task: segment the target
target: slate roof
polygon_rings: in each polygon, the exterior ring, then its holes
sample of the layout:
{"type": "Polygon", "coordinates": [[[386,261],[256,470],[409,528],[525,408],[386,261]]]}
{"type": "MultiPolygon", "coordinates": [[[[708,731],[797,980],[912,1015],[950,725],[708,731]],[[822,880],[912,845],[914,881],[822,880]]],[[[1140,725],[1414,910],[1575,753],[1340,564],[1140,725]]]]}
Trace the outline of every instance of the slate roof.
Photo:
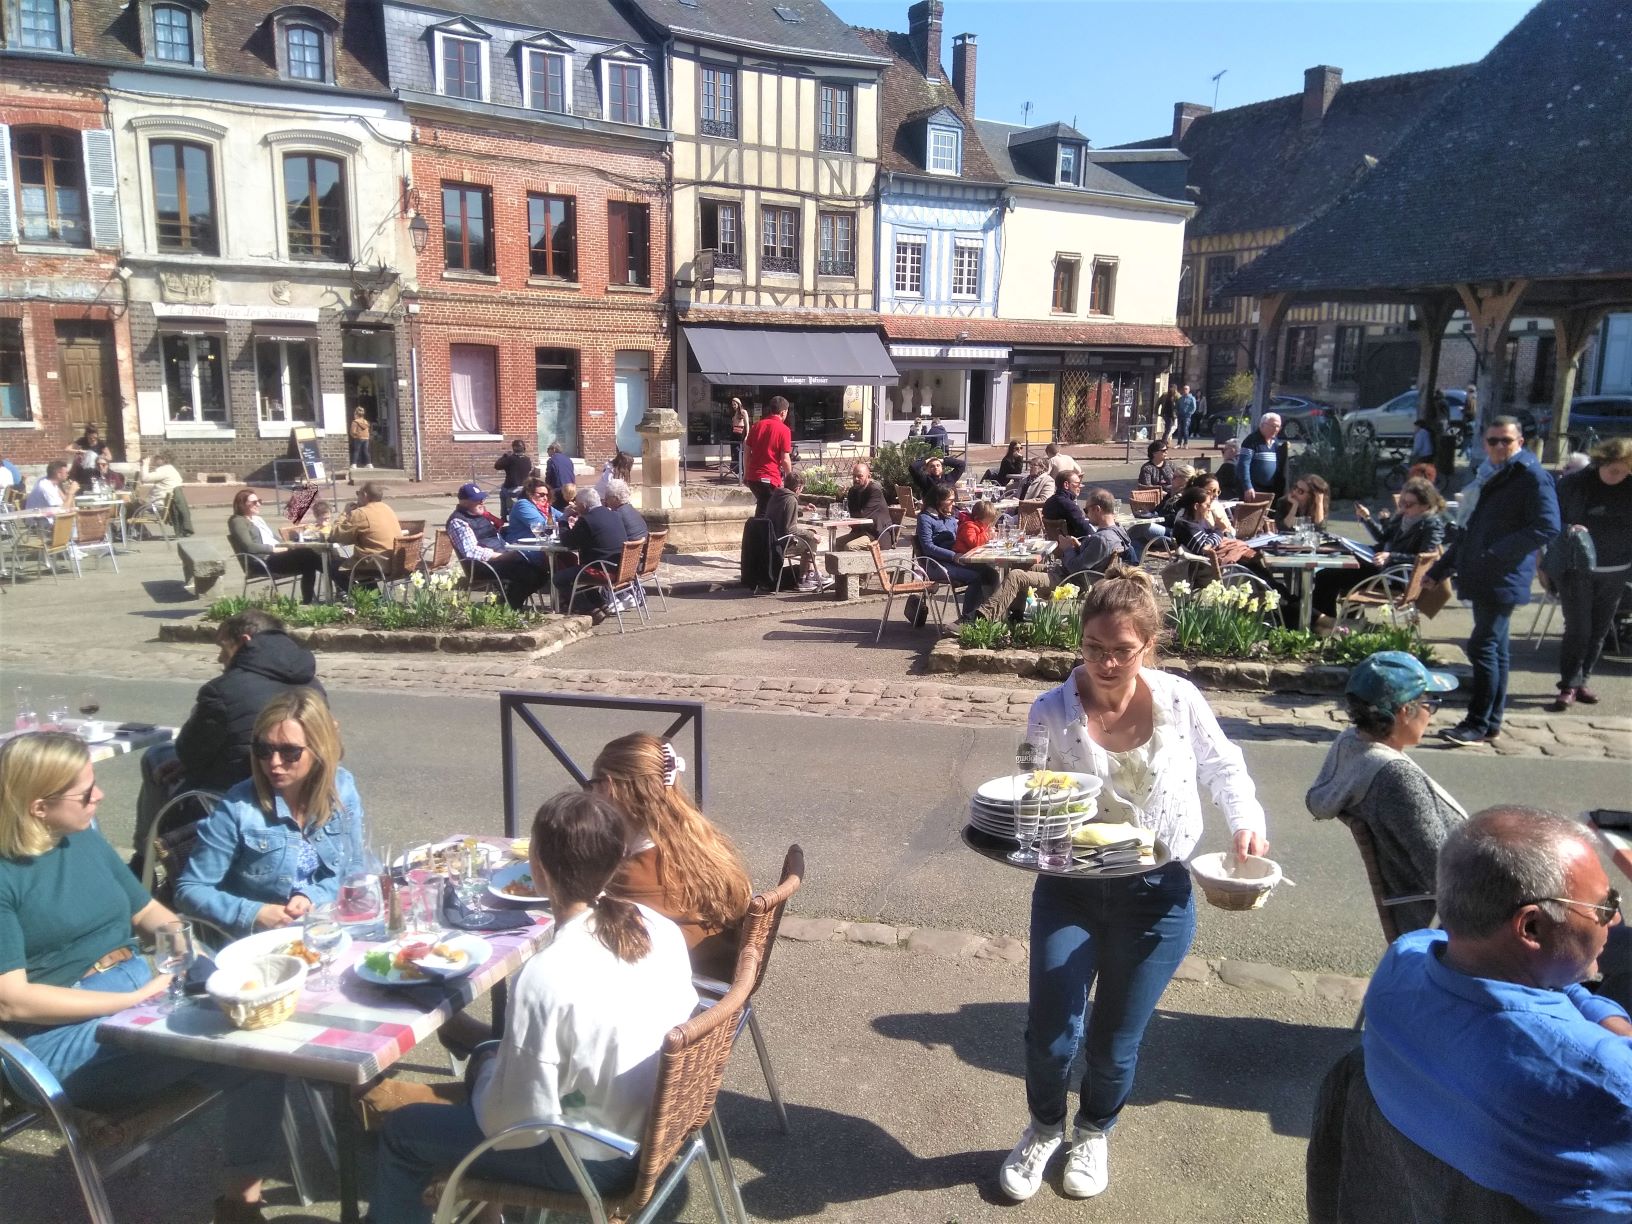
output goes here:
{"type": "Polygon", "coordinates": [[[1238,295],[1287,290],[1407,288],[1515,278],[1556,279],[1632,271],[1632,26],[1632,5],[1625,0],[1542,0],[1455,88],[1444,96],[1376,169],[1318,217],[1236,275],[1227,291],[1238,295]]]}
{"type": "MultiPolygon", "coordinates": [[[[1403,135],[1469,71],[1467,65],[1343,83],[1319,125],[1302,124],[1302,93],[1214,112],[1193,120],[1178,148],[1190,158],[1189,185],[1197,189],[1199,209],[1186,231],[1189,238],[1302,225],[1334,199],[1360,175],[1366,157],[1381,159],[1391,152],[1403,135]]],[[[1173,147],[1169,136],[1118,147],[1129,150],[1173,147]]]]}
{"type": "Polygon", "coordinates": [[[883,58],[863,44],[853,29],[818,0],[687,0],[625,0],[626,4],[666,34],[733,46],[811,55],[817,58],[875,64],[883,58]],[[797,22],[786,21],[775,12],[777,8],[792,10],[803,19],[797,22]]]}
{"type": "Polygon", "coordinates": [[[606,0],[551,0],[546,4],[535,0],[428,0],[424,4],[408,0],[397,0],[405,7],[495,21],[515,27],[576,34],[616,42],[644,43],[647,38],[624,13],[606,0]]]}
{"type": "MultiPolygon", "coordinates": [[[[1009,143],[1012,136],[1031,133],[1037,130],[996,121],[976,119],[974,126],[997,172],[1005,181],[1040,186],[1056,186],[1051,177],[1042,177],[1017,167],[1009,152],[1009,143]]],[[[1171,202],[1171,198],[1162,196],[1135,183],[1094,162],[1090,156],[1083,168],[1083,189],[1061,188],[1062,192],[1081,190],[1128,197],[1133,199],[1171,202]]],[[[1065,125],[1047,125],[1061,127],[1068,133],[1073,130],[1065,125]]],[[[1081,139],[1079,135],[1067,139],[1081,139]]]]}
{"type": "Polygon", "coordinates": [[[860,41],[874,53],[891,59],[882,75],[880,103],[882,169],[943,180],[993,184],[1004,183],[976,133],[974,117],[965,108],[940,65],[935,65],[929,78],[918,66],[909,34],[872,29],[856,29],[860,41]],[[944,108],[956,114],[966,126],[961,176],[929,174],[924,165],[923,119],[944,108]]]}
{"type": "MultiPolygon", "coordinates": [[[[303,83],[279,77],[270,15],[285,6],[276,0],[216,0],[203,12],[202,35],[205,68],[201,72],[183,67],[175,71],[206,77],[230,76],[301,88],[303,83]]],[[[298,0],[299,4],[330,16],[339,26],[335,38],[335,87],[313,85],[314,89],[337,88],[348,92],[386,93],[386,75],[378,12],[375,6],[335,0],[298,0]]],[[[140,7],[124,0],[77,0],[70,6],[74,58],[133,68],[151,67],[163,72],[165,66],[145,63],[140,27],[140,7]]]]}

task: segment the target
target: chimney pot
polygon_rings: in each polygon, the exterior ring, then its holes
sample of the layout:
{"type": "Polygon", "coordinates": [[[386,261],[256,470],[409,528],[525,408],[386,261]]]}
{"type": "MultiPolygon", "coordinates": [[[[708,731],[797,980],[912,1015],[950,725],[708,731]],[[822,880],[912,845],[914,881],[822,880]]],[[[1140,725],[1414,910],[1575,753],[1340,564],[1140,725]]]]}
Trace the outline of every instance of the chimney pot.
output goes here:
{"type": "Polygon", "coordinates": [[[975,109],[977,42],[976,36],[970,32],[954,36],[952,58],[952,83],[959,98],[966,110],[973,116],[975,109]]]}
{"type": "Polygon", "coordinates": [[[1172,143],[1175,148],[1179,146],[1192,123],[1197,119],[1212,112],[1212,107],[1202,104],[1180,102],[1174,104],[1174,112],[1172,134],[1172,143]]]}
{"type": "Polygon", "coordinates": [[[910,41],[919,57],[925,77],[931,79],[941,70],[941,44],[944,7],[942,0],[920,0],[909,8],[908,13],[910,41]]]}
{"type": "Polygon", "coordinates": [[[1343,69],[1324,65],[1319,65],[1305,70],[1302,103],[1302,121],[1304,125],[1318,125],[1323,119],[1341,86],[1343,69]]]}

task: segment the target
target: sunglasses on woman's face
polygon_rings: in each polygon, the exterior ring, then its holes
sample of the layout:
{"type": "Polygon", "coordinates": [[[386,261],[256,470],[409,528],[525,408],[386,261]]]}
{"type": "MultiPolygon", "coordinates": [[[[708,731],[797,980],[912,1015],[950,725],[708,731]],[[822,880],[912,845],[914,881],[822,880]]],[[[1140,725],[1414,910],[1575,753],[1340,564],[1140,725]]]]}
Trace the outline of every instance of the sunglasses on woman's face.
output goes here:
{"type": "Polygon", "coordinates": [[[270,760],[275,756],[287,764],[297,764],[308,749],[302,745],[292,745],[257,741],[252,744],[253,755],[264,762],[270,760]]]}

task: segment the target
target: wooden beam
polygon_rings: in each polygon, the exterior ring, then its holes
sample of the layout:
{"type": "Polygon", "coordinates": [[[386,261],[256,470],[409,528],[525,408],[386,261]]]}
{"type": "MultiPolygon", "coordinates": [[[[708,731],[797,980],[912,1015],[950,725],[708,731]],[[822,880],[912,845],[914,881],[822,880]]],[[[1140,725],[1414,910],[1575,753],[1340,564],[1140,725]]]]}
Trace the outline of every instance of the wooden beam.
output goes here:
{"type": "Polygon", "coordinates": [[[1274,368],[1280,330],[1292,300],[1292,294],[1275,294],[1258,299],[1259,315],[1255,367],[1254,391],[1250,414],[1252,427],[1256,427],[1268,406],[1274,380],[1274,368]]]}
{"type": "Polygon", "coordinates": [[[1481,429],[1492,417],[1500,414],[1502,382],[1501,360],[1509,326],[1519,303],[1531,283],[1526,279],[1491,283],[1458,284],[1455,288],[1470,319],[1479,368],[1476,382],[1478,415],[1476,426],[1481,429]]]}
{"type": "Polygon", "coordinates": [[[1546,461],[1555,462],[1562,459],[1567,449],[1569,416],[1576,385],[1577,364],[1588,342],[1607,313],[1607,308],[1594,307],[1561,312],[1553,316],[1556,368],[1552,420],[1548,436],[1545,440],[1543,456],[1546,461]]]}
{"type": "MultiPolygon", "coordinates": [[[[1437,383],[1438,368],[1445,331],[1461,301],[1455,293],[1442,292],[1426,295],[1414,303],[1419,327],[1419,363],[1416,384],[1419,391],[1419,412],[1424,412],[1432,405],[1437,383]]],[[[1447,423],[1439,421],[1441,428],[1447,423]]]]}

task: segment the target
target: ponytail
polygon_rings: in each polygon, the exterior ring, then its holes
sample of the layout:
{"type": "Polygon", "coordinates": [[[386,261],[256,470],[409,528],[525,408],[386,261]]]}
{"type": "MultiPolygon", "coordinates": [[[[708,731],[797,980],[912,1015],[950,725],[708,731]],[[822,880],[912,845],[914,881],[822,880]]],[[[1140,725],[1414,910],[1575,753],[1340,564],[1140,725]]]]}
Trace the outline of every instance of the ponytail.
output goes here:
{"type": "Polygon", "coordinates": [[[595,933],[600,942],[622,962],[631,963],[639,961],[651,951],[651,939],[641,914],[634,903],[611,897],[603,892],[592,901],[595,917],[595,933]]]}

